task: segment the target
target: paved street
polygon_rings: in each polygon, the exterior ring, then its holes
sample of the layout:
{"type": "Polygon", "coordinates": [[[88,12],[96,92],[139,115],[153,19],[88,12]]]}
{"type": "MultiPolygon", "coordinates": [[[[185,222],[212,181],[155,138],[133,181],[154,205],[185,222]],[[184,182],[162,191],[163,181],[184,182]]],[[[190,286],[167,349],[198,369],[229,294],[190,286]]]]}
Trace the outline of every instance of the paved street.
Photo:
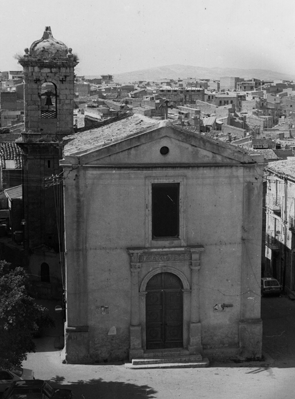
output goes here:
{"type": "Polygon", "coordinates": [[[274,366],[282,368],[283,367],[295,367],[295,301],[291,301],[286,297],[271,297],[262,299],[262,314],[264,331],[263,350],[271,356],[274,360],[274,366]]]}
{"type": "Polygon", "coordinates": [[[295,314],[295,301],[291,301],[286,297],[278,298],[262,298],[262,315],[264,322],[264,351],[269,355],[264,362],[248,364],[231,364],[213,363],[209,368],[201,369],[176,369],[130,370],[121,365],[71,365],[61,364],[59,351],[53,349],[55,336],[51,330],[51,337],[36,340],[38,352],[28,356],[25,366],[34,369],[36,378],[49,380],[55,386],[61,385],[72,388],[76,398],[81,398],[82,393],[86,399],[98,398],[109,399],[157,398],[166,399],[183,398],[187,399],[204,398],[212,399],[219,398],[240,399],[249,398],[276,399],[293,398],[295,393],[295,344],[294,336],[295,314]]]}

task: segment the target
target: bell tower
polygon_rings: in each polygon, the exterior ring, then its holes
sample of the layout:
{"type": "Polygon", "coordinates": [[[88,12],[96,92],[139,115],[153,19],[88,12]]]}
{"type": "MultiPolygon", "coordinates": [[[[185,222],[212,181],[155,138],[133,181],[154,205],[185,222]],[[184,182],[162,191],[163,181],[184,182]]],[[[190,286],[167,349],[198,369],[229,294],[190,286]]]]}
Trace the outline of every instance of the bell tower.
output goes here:
{"type": "Polygon", "coordinates": [[[74,81],[74,69],[78,62],[77,58],[64,43],[54,38],[50,27],[46,27],[41,39],[33,42],[30,48],[26,48],[24,55],[19,57],[19,62],[23,67],[24,75],[25,129],[17,143],[23,149],[23,193],[24,215],[24,247],[28,256],[30,272],[37,276],[41,273],[39,266],[45,263],[49,266],[49,271],[57,280],[61,278],[61,253],[63,249],[63,211],[61,170],[59,166],[59,161],[62,156],[62,137],[73,133],[74,81]]]}
{"type": "Polygon", "coordinates": [[[25,54],[19,59],[19,63],[23,66],[25,83],[25,132],[23,136],[24,141],[28,139],[34,141],[42,139],[59,140],[65,135],[73,133],[73,111],[74,89],[74,68],[77,64],[77,57],[72,54],[72,49],[67,47],[64,43],[55,39],[52,35],[51,28],[47,26],[41,39],[34,42],[29,49],[25,49],[25,54]]]}

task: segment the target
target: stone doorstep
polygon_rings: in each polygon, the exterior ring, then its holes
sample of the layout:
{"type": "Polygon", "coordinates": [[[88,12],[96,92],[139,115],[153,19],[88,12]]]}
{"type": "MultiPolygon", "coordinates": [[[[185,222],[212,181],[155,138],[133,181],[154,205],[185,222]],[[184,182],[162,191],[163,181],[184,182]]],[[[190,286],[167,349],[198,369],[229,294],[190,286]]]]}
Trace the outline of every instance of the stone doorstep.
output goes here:
{"type": "Polygon", "coordinates": [[[132,361],[132,365],[153,364],[174,363],[186,363],[201,362],[202,360],[202,356],[200,355],[191,355],[189,356],[179,356],[163,357],[151,358],[137,359],[133,359],[132,361]]]}
{"type": "Polygon", "coordinates": [[[150,350],[146,350],[143,355],[143,358],[146,359],[152,358],[153,359],[165,358],[178,357],[187,356],[191,356],[191,355],[188,350],[182,348],[176,349],[178,348],[170,348],[172,349],[167,348],[169,349],[150,350]]]}
{"type": "Polygon", "coordinates": [[[132,369],[149,368],[182,368],[203,367],[207,367],[209,363],[208,359],[203,359],[200,354],[190,354],[188,350],[181,348],[177,349],[173,348],[172,349],[156,350],[148,350],[144,353],[142,358],[134,358],[131,363],[126,363],[125,366],[132,369]]]}
{"type": "MultiPolygon", "coordinates": [[[[144,363],[135,365],[131,363],[127,363],[126,362],[125,367],[129,369],[147,369],[164,368],[168,369],[169,368],[197,368],[208,367],[209,365],[209,360],[207,359],[206,358],[200,361],[182,362],[181,358],[177,359],[175,358],[173,359],[155,359],[158,360],[165,360],[165,362],[159,363],[144,363]]],[[[143,360],[147,360],[145,359],[140,359],[143,360]]],[[[150,360],[152,359],[147,359],[150,360]]]]}

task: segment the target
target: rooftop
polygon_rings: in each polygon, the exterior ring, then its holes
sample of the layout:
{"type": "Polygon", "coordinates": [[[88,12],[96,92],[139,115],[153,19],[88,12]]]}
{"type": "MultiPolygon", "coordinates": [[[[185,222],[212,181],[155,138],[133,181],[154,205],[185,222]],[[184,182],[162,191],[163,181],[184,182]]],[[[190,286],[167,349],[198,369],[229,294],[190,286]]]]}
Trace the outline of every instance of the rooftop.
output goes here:
{"type": "Polygon", "coordinates": [[[66,137],[67,144],[64,149],[64,155],[69,156],[78,152],[86,152],[91,151],[95,148],[101,148],[112,143],[117,142],[127,137],[133,136],[140,132],[147,130],[145,129],[160,127],[161,122],[135,113],[134,115],[106,126],[69,136],[66,137]]]}
{"type": "Polygon", "coordinates": [[[6,163],[5,161],[11,160],[15,161],[15,168],[17,169],[21,169],[22,167],[22,152],[19,146],[14,142],[4,142],[0,143],[0,165],[4,168],[6,167],[6,163]]]}
{"type": "Polygon", "coordinates": [[[4,190],[4,193],[7,198],[12,199],[22,199],[22,185],[17,185],[19,186],[12,187],[4,190]]]}
{"type": "Polygon", "coordinates": [[[210,126],[214,124],[216,120],[216,116],[210,116],[212,117],[203,118],[203,125],[206,126],[210,126]]]}
{"type": "Polygon", "coordinates": [[[265,159],[275,161],[273,160],[277,161],[279,158],[272,149],[249,149],[250,156],[252,154],[253,154],[257,153],[263,155],[265,159]]]}
{"type": "Polygon", "coordinates": [[[219,97],[217,98],[222,97],[237,97],[237,93],[235,92],[228,92],[226,93],[215,93],[216,98],[219,97]]]}
{"type": "Polygon", "coordinates": [[[267,168],[267,170],[274,171],[272,172],[277,173],[281,175],[288,176],[292,178],[295,178],[295,158],[293,159],[291,159],[279,161],[272,163],[267,168]]]}

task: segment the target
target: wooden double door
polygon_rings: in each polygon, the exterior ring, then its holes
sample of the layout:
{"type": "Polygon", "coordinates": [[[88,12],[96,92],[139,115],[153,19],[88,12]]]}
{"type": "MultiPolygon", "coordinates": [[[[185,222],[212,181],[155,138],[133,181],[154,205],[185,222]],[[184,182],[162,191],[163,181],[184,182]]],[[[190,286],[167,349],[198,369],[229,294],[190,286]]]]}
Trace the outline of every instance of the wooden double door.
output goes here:
{"type": "Polygon", "coordinates": [[[183,347],[183,289],[181,280],[175,275],[171,273],[159,273],[152,277],[148,283],[146,289],[147,293],[146,300],[146,349],[153,349],[176,348],[183,347]]]}

